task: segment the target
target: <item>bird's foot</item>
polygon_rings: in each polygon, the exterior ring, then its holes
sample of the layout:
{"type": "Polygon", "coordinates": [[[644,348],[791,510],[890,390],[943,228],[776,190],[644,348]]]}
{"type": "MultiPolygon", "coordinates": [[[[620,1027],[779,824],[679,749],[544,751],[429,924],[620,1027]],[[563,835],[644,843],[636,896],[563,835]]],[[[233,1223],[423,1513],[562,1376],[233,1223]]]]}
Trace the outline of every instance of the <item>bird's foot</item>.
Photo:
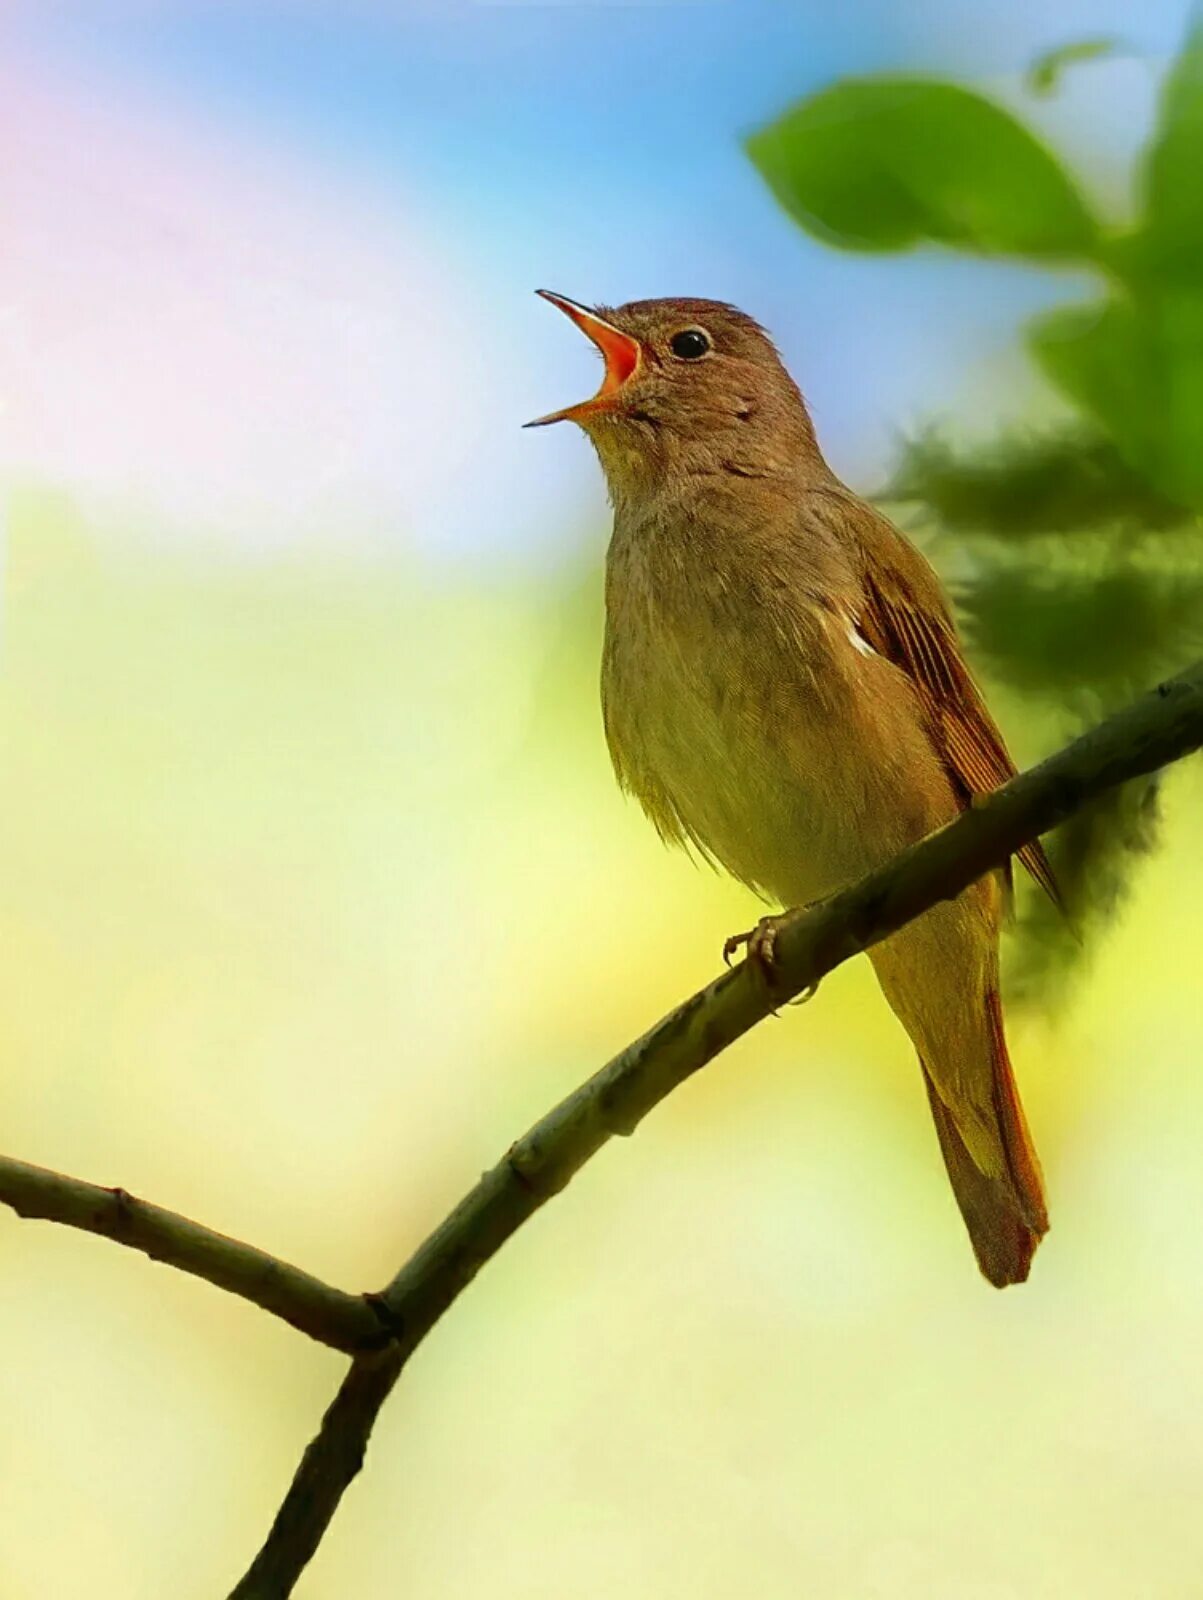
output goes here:
{"type": "Polygon", "coordinates": [[[723,943],[723,960],[729,967],[735,953],[746,946],[747,960],[758,968],[767,980],[772,979],[776,958],[776,940],[779,927],[783,919],[775,916],[762,917],[753,929],[730,936],[723,943]]]}
{"type": "MultiPolygon", "coordinates": [[[[730,936],[724,941],[723,956],[725,964],[729,966],[735,953],[746,946],[746,960],[760,976],[771,994],[776,992],[778,985],[776,966],[776,943],[778,932],[786,920],[784,916],[766,916],[761,918],[753,929],[730,936]]],[[[785,1003],[796,1005],[806,1003],[817,991],[818,983],[809,986],[798,995],[785,1003]]]]}

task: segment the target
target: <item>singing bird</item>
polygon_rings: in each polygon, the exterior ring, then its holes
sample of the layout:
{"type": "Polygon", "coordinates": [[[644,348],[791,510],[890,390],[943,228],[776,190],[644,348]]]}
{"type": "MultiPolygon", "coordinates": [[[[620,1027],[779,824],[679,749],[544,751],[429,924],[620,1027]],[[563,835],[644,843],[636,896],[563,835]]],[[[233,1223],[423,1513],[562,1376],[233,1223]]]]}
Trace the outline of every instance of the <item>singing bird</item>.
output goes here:
{"type": "MultiPolygon", "coordinates": [[[[606,737],[619,783],[636,796],[665,841],[690,845],[765,898],[791,907],[828,896],[942,824],[1014,775],[1014,764],[965,662],[949,603],[928,561],[892,523],[838,480],[820,451],[805,402],[766,332],[730,304],[669,297],[594,309],[541,289],[601,350],[606,370],[597,395],[531,423],[573,420],[587,432],[603,467],[615,516],[606,567],[602,696],[606,737]]],[[[981,1270],[998,1287],[1024,1280],[1047,1221],[1041,1174],[1009,1062],[999,994],[999,940],[1010,876],[999,871],[934,908],[868,952],[884,995],[916,1047],[945,1164],[981,1270]]],[[[1023,865],[1054,899],[1058,891],[1044,851],[1037,842],[1018,852],[1023,865]]],[[[742,939],[771,977],[773,918],[742,939]]]]}

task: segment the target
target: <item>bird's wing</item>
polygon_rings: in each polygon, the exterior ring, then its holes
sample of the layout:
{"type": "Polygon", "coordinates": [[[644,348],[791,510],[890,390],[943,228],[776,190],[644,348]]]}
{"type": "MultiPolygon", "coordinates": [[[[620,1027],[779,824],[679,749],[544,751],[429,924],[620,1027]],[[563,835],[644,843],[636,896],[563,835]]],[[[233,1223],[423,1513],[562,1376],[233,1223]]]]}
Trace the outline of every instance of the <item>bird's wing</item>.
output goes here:
{"type": "MultiPolygon", "coordinates": [[[[963,659],[955,626],[937,579],[923,556],[888,523],[875,517],[863,545],[867,556],[862,577],[862,605],[855,623],[865,642],[908,675],[927,714],[934,743],[966,801],[993,791],[1015,775],[1017,769],[963,659]]],[[[1058,907],[1063,905],[1054,874],[1042,844],[1036,840],[1018,850],[1018,858],[1058,907]]]]}

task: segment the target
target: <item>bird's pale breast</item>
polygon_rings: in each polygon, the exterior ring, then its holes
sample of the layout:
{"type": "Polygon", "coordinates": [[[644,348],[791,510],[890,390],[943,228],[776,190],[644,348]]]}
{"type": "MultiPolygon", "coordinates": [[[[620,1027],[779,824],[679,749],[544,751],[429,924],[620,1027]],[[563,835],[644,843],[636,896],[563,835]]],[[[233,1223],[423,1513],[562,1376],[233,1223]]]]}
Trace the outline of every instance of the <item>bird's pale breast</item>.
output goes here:
{"type": "Polygon", "coordinates": [[[621,782],[638,797],[664,836],[698,846],[743,881],[785,905],[828,894],[955,813],[957,801],[923,728],[916,699],[900,671],[867,649],[845,616],[778,571],[749,573],[703,550],[671,551],[612,547],[607,583],[607,635],[603,667],[603,699],[608,741],[621,782]]]}

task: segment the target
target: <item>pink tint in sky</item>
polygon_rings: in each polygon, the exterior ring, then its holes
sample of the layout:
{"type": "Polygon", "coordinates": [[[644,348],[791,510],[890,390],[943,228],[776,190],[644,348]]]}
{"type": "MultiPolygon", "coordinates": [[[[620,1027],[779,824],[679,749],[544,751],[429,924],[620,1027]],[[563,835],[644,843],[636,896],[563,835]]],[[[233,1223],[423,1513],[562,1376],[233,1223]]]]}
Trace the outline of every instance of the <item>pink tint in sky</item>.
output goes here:
{"type": "Polygon", "coordinates": [[[463,311],[474,299],[400,187],[372,193],[257,139],[253,130],[221,126],[111,82],[58,76],[11,60],[0,71],[10,156],[0,169],[0,213],[7,219],[0,261],[0,431],[7,479],[65,488],[101,523],[134,518],[141,527],[259,549],[318,534],[402,541],[449,550],[474,545],[484,508],[472,448],[495,421],[498,400],[487,375],[507,370],[504,351],[491,352],[488,319],[476,327],[463,311]]]}

